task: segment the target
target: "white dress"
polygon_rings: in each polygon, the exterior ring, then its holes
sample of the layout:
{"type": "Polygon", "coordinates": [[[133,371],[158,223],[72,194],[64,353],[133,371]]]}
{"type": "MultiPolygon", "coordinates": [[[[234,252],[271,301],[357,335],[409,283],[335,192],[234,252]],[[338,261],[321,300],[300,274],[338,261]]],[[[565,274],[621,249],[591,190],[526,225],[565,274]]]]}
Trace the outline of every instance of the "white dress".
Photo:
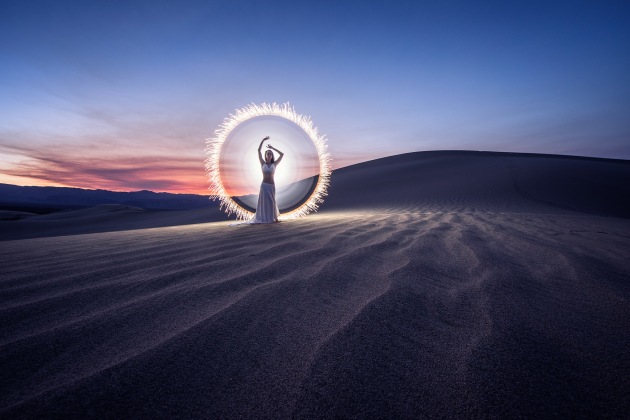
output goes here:
{"type": "MultiPolygon", "coordinates": [[[[275,184],[271,184],[263,182],[261,184],[256,211],[256,213],[250,223],[272,223],[278,221],[279,214],[279,210],[277,206],[275,195],[275,184]]],[[[271,164],[269,165],[265,163],[262,166],[263,173],[268,174],[275,174],[275,165],[271,164]]]]}

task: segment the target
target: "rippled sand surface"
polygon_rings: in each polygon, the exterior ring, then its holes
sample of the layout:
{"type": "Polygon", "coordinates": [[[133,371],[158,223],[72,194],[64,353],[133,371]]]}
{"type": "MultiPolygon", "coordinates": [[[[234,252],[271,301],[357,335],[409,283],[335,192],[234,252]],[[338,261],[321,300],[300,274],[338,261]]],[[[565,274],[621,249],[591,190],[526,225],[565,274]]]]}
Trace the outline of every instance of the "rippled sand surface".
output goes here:
{"type": "Polygon", "coordinates": [[[630,359],[630,219],[561,210],[537,201],[528,207],[514,200],[503,208],[458,198],[432,207],[401,195],[401,204],[328,209],[322,213],[273,225],[228,227],[229,221],[180,226],[7,241],[0,242],[0,414],[6,418],[33,417],[301,417],[548,417],[624,417],[630,410],[628,394],[630,359]]]}

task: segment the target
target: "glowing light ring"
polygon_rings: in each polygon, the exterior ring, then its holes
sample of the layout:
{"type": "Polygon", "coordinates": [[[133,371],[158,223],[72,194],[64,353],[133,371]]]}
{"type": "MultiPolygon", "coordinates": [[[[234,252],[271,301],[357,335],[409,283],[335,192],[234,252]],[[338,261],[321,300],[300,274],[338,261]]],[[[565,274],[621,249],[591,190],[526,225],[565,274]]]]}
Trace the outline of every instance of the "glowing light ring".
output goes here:
{"type": "Polygon", "coordinates": [[[265,103],[260,105],[252,104],[237,110],[226,118],[215,132],[215,137],[207,139],[205,151],[206,155],[205,167],[209,182],[210,198],[214,200],[220,199],[220,208],[230,215],[234,213],[238,219],[245,220],[252,218],[254,214],[236,203],[226,191],[221,180],[219,168],[221,149],[229,134],[240,124],[252,118],[263,116],[275,116],[284,118],[294,123],[304,130],[315,146],[319,160],[319,178],[315,188],[307,200],[297,208],[289,212],[281,214],[280,218],[285,220],[304,216],[317,210],[327,192],[331,174],[331,158],[327,150],[326,136],[318,134],[318,129],[314,127],[310,117],[298,114],[289,103],[280,104],[274,103],[269,104],[265,103]]]}

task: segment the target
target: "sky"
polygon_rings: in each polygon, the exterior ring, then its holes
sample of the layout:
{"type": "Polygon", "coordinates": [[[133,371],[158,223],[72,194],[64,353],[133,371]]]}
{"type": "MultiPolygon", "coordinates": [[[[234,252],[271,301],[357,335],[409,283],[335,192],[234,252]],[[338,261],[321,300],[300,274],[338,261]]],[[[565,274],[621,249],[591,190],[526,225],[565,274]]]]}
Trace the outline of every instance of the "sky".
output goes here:
{"type": "Polygon", "coordinates": [[[208,194],[204,165],[204,143],[230,113],[251,103],[289,102],[299,114],[309,115],[321,132],[326,134],[334,168],[385,156],[425,150],[483,150],[544,153],[630,159],[630,4],[626,1],[344,1],[23,1],[0,1],[0,182],[21,185],[53,185],[122,191],[139,190],[208,194]]]}

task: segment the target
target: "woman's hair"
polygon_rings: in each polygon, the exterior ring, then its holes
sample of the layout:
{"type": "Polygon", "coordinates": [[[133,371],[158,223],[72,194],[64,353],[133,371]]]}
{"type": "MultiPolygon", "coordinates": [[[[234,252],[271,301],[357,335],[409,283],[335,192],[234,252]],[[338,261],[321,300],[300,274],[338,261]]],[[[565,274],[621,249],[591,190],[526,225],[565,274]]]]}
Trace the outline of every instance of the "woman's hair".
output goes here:
{"type": "Polygon", "coordinates": [[[266,150],[265,155],[268,153],[271,153],[271,163],[273,164],[275,161],[275,156],[273,152],[274,151],[268,150],[266,150]]]}

